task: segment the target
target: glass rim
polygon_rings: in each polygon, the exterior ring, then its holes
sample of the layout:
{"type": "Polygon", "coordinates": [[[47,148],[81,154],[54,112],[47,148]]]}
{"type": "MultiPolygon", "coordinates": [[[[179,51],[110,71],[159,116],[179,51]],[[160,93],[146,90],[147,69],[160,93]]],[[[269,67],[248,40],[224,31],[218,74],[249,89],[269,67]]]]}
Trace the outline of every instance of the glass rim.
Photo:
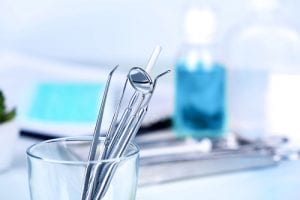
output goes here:
{"type": "MultiPolygon", "coordinates": [[[[113,158],[101,160],[83,161],[73,161],[54,159],[44,158],[41,156],[35,155],[33,151],[36,148],[43,145],[56,142],[69,141],[92,141],[93,136],[73,136],[69,137],[64,137],[47,140],[40,142],[37,143],[32,145],[27,148],[26,153],[29,158],[38,159],[36,160],[44,161],[49,163],[58,164],[80,165],[94,164],[107,163],[115,163],[130,159],[131,158],[139,154],[140,149],[136,143],[131,141],[130,146],[133,146],[134,148],[133,152],[129,153],[128,155],[122,156],[118,158],[113,158]]],[[[105,138],[106,137],[99,137],[99,140],[101,140],[105,138]]]]}

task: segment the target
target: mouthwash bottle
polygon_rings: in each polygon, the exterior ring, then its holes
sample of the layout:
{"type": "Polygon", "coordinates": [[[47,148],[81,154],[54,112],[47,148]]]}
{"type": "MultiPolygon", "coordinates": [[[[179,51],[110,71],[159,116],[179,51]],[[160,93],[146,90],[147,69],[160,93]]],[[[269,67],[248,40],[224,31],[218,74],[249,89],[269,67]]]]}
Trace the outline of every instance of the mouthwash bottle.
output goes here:
{"type": "Polygon", "coordinates": [[[214,40],[214,35],[216,28],[216,21],[215,16],[211,9],[207,8],[193,8],[187,11],[185,22],[186,42],[182,47],[177,58],[176,67],[176,81],[175,112],[174,121],[175,131],[178,136],[190,136],[198,138],[208,137],[213,138],[220,137],[224,132],[226,117],[225,97],[226,77],[226,72],[225,67],[219,57],[214,40]]]}

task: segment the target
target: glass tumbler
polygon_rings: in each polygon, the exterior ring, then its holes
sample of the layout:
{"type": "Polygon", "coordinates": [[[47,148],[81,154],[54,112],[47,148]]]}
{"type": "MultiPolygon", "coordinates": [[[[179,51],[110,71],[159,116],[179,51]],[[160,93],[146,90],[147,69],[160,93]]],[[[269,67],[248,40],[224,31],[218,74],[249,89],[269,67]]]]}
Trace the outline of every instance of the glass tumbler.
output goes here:
{"type": "MultiPolygon", "coordinates": [[[[80,200],[83,186],[89,151],[92,140],[92,136],[86,136],[84,137],[76,137],[62,138],[45,141],[31,146],[27,151],[27,156],[29,180],[30,192],[31,200],[80,200]]],[[[124,156],[116,159],[102,160],[94,161],[90,162],[93,168],[100,165],[109,165],[111,164],[117,166],[108,188],[102,200],[134,200],[136,195],[138,176],[139,148],[133,143],[131,143],[124,154],[124,156]]],[[[104,138],[99,138],[99,144],[98,149],[103,148],[104,138]]]]}

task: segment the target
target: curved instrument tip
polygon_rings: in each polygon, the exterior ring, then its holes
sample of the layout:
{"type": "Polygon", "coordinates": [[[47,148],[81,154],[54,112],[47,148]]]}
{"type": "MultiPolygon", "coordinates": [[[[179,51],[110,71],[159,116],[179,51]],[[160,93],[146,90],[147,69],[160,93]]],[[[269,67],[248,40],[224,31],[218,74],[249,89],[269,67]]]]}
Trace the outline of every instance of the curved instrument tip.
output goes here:
{"type": "Polygon", "coordinates": [[[162,73],[157,76],[156,75],[155,81],[159,78],[171,72],[171,70],[168,70],[162,73]]]}
{"type": "Polygon", "coordinates": [[[111,76],[116,70],[119,66],[120,65],[116,65],[110,72],[109,75],[111,76]]]}

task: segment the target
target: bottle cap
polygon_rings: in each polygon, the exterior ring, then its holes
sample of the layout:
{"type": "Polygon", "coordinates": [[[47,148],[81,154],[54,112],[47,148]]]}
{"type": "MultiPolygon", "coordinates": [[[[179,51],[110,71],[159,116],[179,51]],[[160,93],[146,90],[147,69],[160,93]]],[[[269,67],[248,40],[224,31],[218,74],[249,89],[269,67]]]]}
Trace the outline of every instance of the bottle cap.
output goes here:
{"type": "Polygon", "coordinates": [[[276,10],[280,5],[279,6],[279,1],[277,0],[251,0],[251,5],[254,10],[261,11],[267,11],[276,10]]]}
{"type": "Polygon", "coordinates": [[[216,31],[217,26],[216,17],[212,9],[208,8],[198,8],[194,7],[187,10],[185,18],[184,27],[186,36],[189,43],[198,43],[202,44],[203,43],[207,43],[211,42],[216,31]]]}

